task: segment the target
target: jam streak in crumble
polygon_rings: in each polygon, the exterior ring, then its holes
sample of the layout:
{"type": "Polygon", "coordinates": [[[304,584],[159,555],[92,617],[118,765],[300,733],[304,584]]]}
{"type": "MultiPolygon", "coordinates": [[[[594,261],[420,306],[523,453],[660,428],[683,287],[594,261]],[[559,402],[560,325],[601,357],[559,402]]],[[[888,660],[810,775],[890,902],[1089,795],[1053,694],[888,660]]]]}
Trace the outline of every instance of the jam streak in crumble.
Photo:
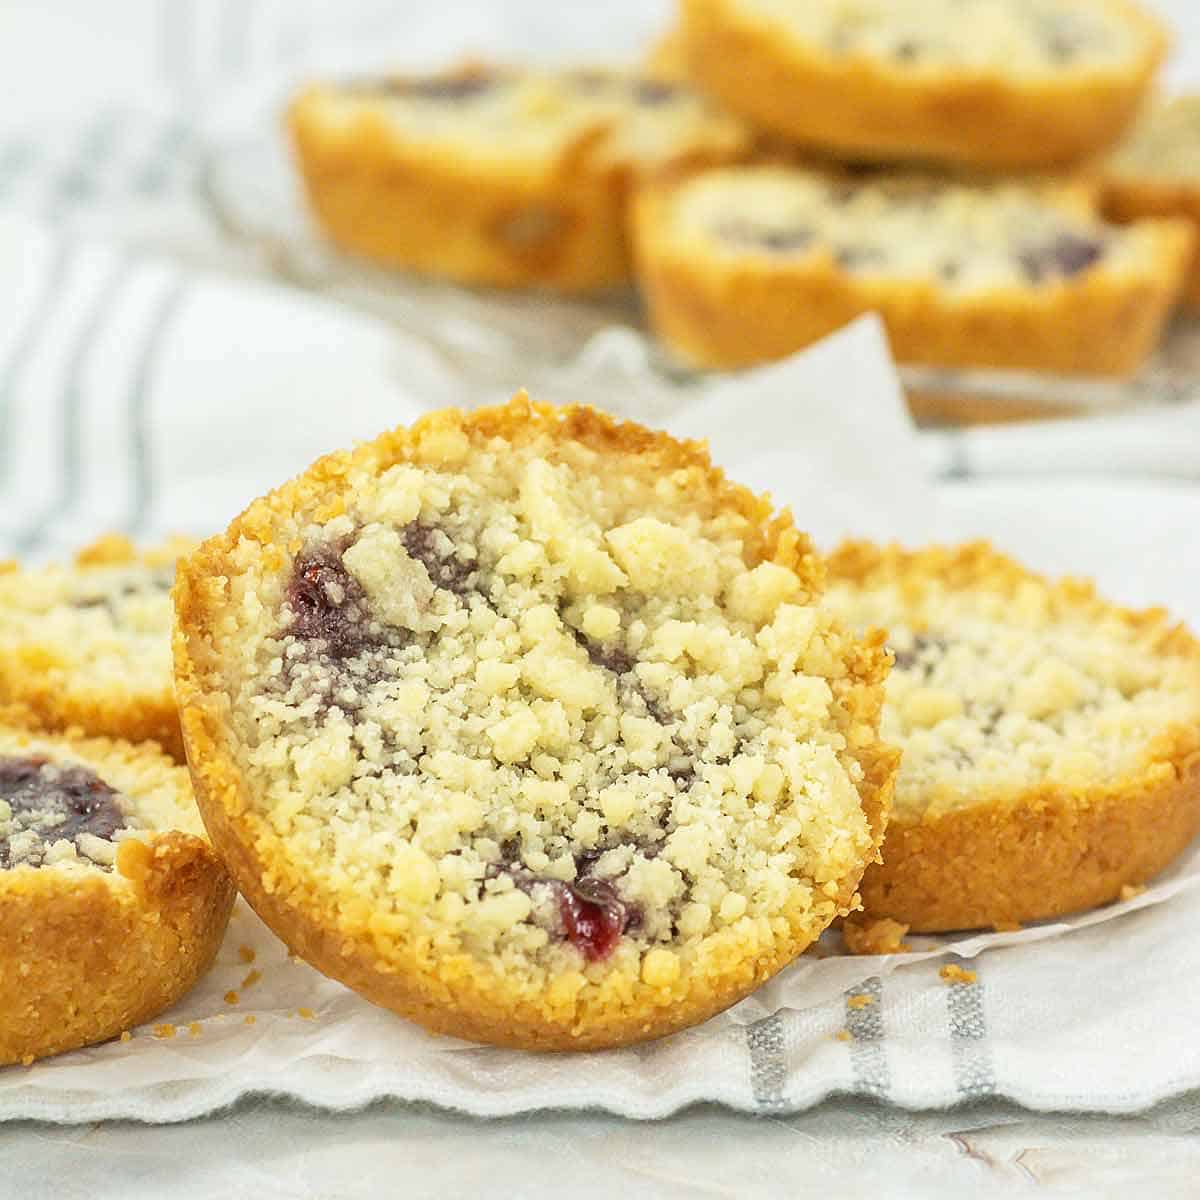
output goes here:
{"type": "MultiPolygon", "coordinates": [[[[355,685],[371,684],[379,678],[367,656],[392,644],[405,645],[413,634],[379,623],[362,586],[345,565],[341,557],[354,541],[353,537],[325,544],[310,544],[295,560],[285,599],[292,618],[284,632],[311,645],[311,651],[336,666],[344,679],[354,659],[355,685]],[[356,669],[365,663],[365,675],[356,669]]],[[[621,898],[615,881],[592,874],[598,861],[605,852],[630,843],[610,835],[603,846],[575,854],[576,878],[570,882],[537,874],[524,865],[516,839],[504,843],[501,861],[488,866],[486,880],[506,876],[518,890],[530,895],[548,888],[553,901],[551,936],[571,943],[588,963],[607,960],[626,933],[641,929],[645,918],[640,905],[621,898]]],[[[465,601],[486,595],[476,562],[462,557],[446,533],[434,524],[414,521],[398,529],[406,554],[423,565],[433,584],[465,601]]],[[[628,704],[643,704],[648,715],[663,726],[678,719],[639,682],[636,673],[637,659],[616,645],[600,644],[572,626],[561,612],[565,628],[595,666],[613,675],[628,704]]],[[[697,748],[684,746],[665,768],[679,792],[687,791],[696,777],[697,748]]],[[[635,848],[644,859],[656,858],[662,845],[638,840],[635,848]]],[[[348,713],[358,708],[350,696],[339,692],[337,702],[348,713]]],[[[665,813],[660,822],[664,838],[669,832],[665,813]]]]}
{"type": "Polygon", "coordinates": [[[20,758],[0,758],[0,805],[7,807],[7,833],[0,833],[0,869],[23,863],[35,866],[42,865],[46,846],[61,841],[77,842],[84,834],[108,841],[128,823],[116,800],[117,793],[92,771],[83,766],[60,766],[38,757],[20,758]]]}
{"type": "MultiPolygon", "coordinates": [[[[508,875],[515,887],[528,894],[536,888],[550,888],[555,898],[561,929],[559,936],[564,937],[590,962],[599,962],[610,956],[625,932],[636,930],[642,925],[643,915],[640,907],[622,900],[612,882],[588,874],[604,850],[589,851],[576,855],[577,878],[571,883],[535,875],[522,865],[516,843],[510,842],[503,846],[504,860],[488,869],[488,878],[508,875]]],[[[657,846],[645,850],[645,857],[653,857],[657,852],[657,846]]]]}

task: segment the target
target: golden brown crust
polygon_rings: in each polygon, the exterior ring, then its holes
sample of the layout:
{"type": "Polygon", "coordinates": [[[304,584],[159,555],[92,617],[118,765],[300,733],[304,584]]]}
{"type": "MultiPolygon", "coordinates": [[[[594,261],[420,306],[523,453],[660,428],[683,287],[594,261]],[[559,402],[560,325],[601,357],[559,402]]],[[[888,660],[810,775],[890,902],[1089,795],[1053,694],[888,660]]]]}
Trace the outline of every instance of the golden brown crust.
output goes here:
{"type": "MultiPolygon", "coordinates": [[[[1156,218],[1175,218],[1187,220],[1195,233],[1200,233],[1200,182],[1134,177],[1109,169],[1103,176],[1103,204],[1107,217],[1123,223],[1156,218]]],[[[1187,272],[1183,298],[1190,307],[1200,307],[1200,237],[1187,272]]]]}
{"type": "MultiPolygon", "coordinates": [[[[861,885],[866,918],[892,918],[921,933],[991,926],[1002,928],[1064,914],[1119,899],[1123,887],[1145,883],[1177,857],[1200,830],[1200,725],[1165,727],[1136,771],[1083,790],[1045,785],[921,817],[895,810],[888,828],[882,863],[868,868],[861,885]]],[[[1012,596],[1026,580],[1046,581],[983,543],[909,551],[851,541],[838,548],[829,560],[830,578],[867,586],[873,581],[939,579],[952,588],[984,587],[1012,596]]],[[[1186,656],[1193,661],[1200,681],[1200,646],[1182,626],[1171,623],[1162,610],[1132,611],[1106,604],[1088,582],[1067,578],[1050,585],[1051,614],[1071,612],[1089,619],[1117,619],[1163,654],[1186,656]]]]}
{"type": "Polygon", "coordinates": [[[690,362],[701,367],[736,368],[786,357],[870,311],[882,315],[894,356],[902,362],[950,366],[977,366],[1122,375],[1134,372],[1154,347],[1180,287],[1192,250],[1192,231],[1178,221],[1158,222],[1153,230],[1155,270],[1144,278],[1125,279],[1120,271],[1097,267],[1074,279],[1038,287],[1000,286],[965,296],[951,293],[934,284],[861,277],[841,268],[829,256],[810,256],[794,264],[765,255],[713,255],[670,236],[673,196],[680,183],[645,188],[635,200],[633,227],[639,278],[654,331],[690,362]]]}
{"type": "Polygon", "coordinates": [[[409,147],[381,113],[364,111],[351,130],[330,131],[320,117],[321,91],[311,90],[299,96],[288,111],[289,128],[309,200],[326,233],[341,249],[380,263],[467,282],[503,287],[547,286],[569,291],[598,289],[623,283],[628,275],[620,192],[614,181],[577,169],[586,144],[572,147],[552,173],[540,175],[505,163],[487,174],[425,145],[409,147]]]}
{"type": "Polygon", "coordinates": [[[178,762],[184,762],[184,749],[173,689],[167,686],[157,694],[118,698],[98,691],[81,692],[65,690],[48,668],[54,666],[40,653],[33,649],[10,654],[0,653],[0,699],[21,711],[23,724],[29,728],[50,731],[84,730],[97,736],[117,738],[136,743],[154,742],[178,762]]]}
{"type": "MultiPolygon", "coordinates": [[[[115,871],[63,871],[52,867],[0,869],[0,1064],[24,1062],[108,1039],[158,1014],[182,996],[209,966],[220,944],[235,897],[234,887],[209,843],[193,835],[173,830],[154,833],[147,841],[129,840],[119,846],[115,871]]],[[[103,772],[104,761],[136,758],[166,768],[169,762],[152,747],[132,747],[103,738],[40,738],[63,747],[103,772]]],[[[187,787],[185,772],[171,764],[183,789],[187,787]]]]}
{"type": "Polygon", "coordinates": [[[1134,5],[1117,0],[1113,3],[1146,38],[1147,50],[1131,69],[1078,72],[1038,81],[1018,82],[998,74],[949,69],[914,79],[912,72],[876,59],[838,57],[780,33],[776,26],[741,12],[738,0],[683,0],[681,11],[685,53],[690,75],[734,111],[776,133],[808,145],[870,160],[932,160],[992,168],[1033,168],[1069,164],[1111,145],[1128,126],[1166,50],[1169,39],[1160,24],[1134,5]]]}
{"type": "MultiPolygon", "coordinates": [[[[168,679],[160,689],[116,694],[110,690],[88,685],[64,667],[53,645],[29,641],[0,646],[0,705],[12,705],[19,711],[20,723],[29,728],[51,731],[82,730],[91,735],[133,742],[155,742],[180,763],[184,759],[184,751],[173,687],[168,679]]],[[[78,551],[74,563],[81,567],[140,565],[165,567],[196,546],[193,539],[173,536],[158,546],[139,549],[123,535],[109,534],[78,551]]],[[[0,570],[17,571],[18,563],[0,563],[0,570]]]]}
{"type": "MultiPolygon", "coordinates": [[[[297,161],[311,205],[326,233],[341,249],[376,262],[469,283],[509,288],[547,287],[569,292],[598,290],[626,283],[631,272],[625,220],[630,182],[628,166],[607,160],[602,148],[609,131],[606,122],[586,123],[546,161],[515,156],[470,160],[430,141],[410,141],[383,108],[363,104],[352,121],[333,123],[324,117],[330,91],[310,86],[289,106],[287,121],[297,161]]],[[[747,148],[734,138],[727,146],[694,146],[672,165],[715,163],[739,158],[747,148]]]]}
{"type": "MultiPolygon", "coordinates": [[[[681,442],[585,408],[556,409],[518,397],[506,406],[466,413],[439,412],[360,449],[320,459],[305,475],[255,503],[222,534],[210,540],[181,565],[177,584],[176,679],[198,803],[211,835],[247,900],[294,952],[366,997],[435,1031],[500,1045],[545,1050],[601,1048],[652,1039],[696,1023],[735,1002],[798,955],[821,930],[798,924],[768,943],[752,945],[718,934],[704,943],[705,953],[663,988],[612,971],[598,982],[564,978],[557,987],[523,987],[468,954],[438,952],[427,938],[411,938],[401,922],[382,920],[353,895],[334,893],[288,858],[270,824],[254,810],[228,731],[226,698],[210,633],[222,603],[225,576],[235,570],[230,555],[247,538],[270,552],[280,516],[297,510],[316,512],[352,470],[382,471],[452,430],[521,442],[549,431],[605,451],[643,454],[664,468],[694,467],[703,474],[695,502],[733,508],[753,518],[762,540],[747,549],[750,562],[771,560],[794,568],[808,589],[820,588],[821,564],[786,512],[772,514],[770,502],[726,481],[699,442],[681,442]]],[[[858,734],[856,753],[865,771],[860,800],[877,844],[881,840],[899,755],[876,738],[886,656],[879,638],[864,642],[849,665],[851,678],[841,694],[842,717],[858,734]]],[[[823,921],[854,906],[859,871],[840,881],[823,921]]]]}

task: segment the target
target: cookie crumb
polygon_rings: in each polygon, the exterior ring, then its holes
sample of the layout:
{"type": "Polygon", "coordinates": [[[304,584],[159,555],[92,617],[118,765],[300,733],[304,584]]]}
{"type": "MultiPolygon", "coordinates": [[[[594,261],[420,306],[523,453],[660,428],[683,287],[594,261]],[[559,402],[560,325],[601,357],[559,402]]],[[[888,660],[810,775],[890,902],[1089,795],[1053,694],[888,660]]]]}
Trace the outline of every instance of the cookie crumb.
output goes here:
{"type": "Polygon", "coordinates": [[[315,1019],[315,1013],[311,1008],[305,1007],[300,1007],[297,1011],[297,1015],[304,1020],[311,1020],[315,1019]]]}
{"type": "Polygon", "coordinates": [[[154,1037],[161,1040],[167,1040],[175,1037],[177,1031],[175,1026],[170,1023],[162,1023],[154,1026],[152,1032],[154,1037]]]}
{"type": "Polygon", "coordinates": [[[196,1038],[200,1037],[203,1032],[201,1022],[194,1021],[189,1023],[188,1028],[189,1037],[196,1038]]]}
{"type": "Polygon", "coordinates": [[[846,1002],[848,1007],[855,1010],[867,1007],[874,1003],[874,997],[867,994],[855,994],[848,997],[846,1002]]]}
{"type": "Polygon", "coordinates": [[[1120,901],[1128,901],[1142,894],[1146,891],[1145,885],[1134,885],[1126,884],[1121,887],[1119,895],[1120,901]]]}
{"type": "Polygon", "coordinates": [[[239,957],[243,963],[250,964],[254,963],[256,959],[256,950],[244,944],[239,946],[238,953],[239,957]]]}
{"type": "Polygon", "coordinates": [[[132,1040],[132,1034],[128,1029],[121,1032],[119,1039],[121,1043],[126,1043],[132,1040]]]}
{"type": "Polygon", "coordinates": [[[236,1005],[240,1003],[240,997],[237,991],[231,990],[225,993],[224,998],[225,1003],[232,1005],[236,1005]]]}
{"type": "Polygon", "coordinates": [[[889,918],[870,919],[849,917],[842,923],[842,937],[846,950],[852,955],[886,955],[912,952],[912,945],[902,940],[909,929],[908,925],[889,918]]]}
{"type": "Polygon", "coordinates": [[[842,1028],[837,1031],[834,1036],[836,1040],[843,1042],[847,1042],[852,1040],[852,1036],[848,1029],[842,1028]]]}
{"type": "Polygon", "coordinates": [[[241,985],[243,989],[249,988],[261,980],[262,974],[258,969],[252,969],[244,978],[241,985]]]}
{"type": "Polygon", "coordinates": [[[977,973],[973,970],[963,968],[955,964],[947,964],[940,967],[939,974],[943,981],[952,984],[973,984],[977,982],[977,973]]]}
{"type": "Polygon", "coordinates": [[[256,1022],[256,1017],[252,1014],[247,1014],[244,1019],[244,1024],[247,1026],[253,1026],[256,1022]]]}

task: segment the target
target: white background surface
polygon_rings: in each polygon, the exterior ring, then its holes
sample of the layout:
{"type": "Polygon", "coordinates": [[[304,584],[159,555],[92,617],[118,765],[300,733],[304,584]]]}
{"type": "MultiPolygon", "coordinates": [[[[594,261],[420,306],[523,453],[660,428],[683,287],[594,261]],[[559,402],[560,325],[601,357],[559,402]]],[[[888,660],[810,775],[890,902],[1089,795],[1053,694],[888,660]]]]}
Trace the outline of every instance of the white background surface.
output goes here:
{"type": "MultiPolygon", "coordinates": [[[[0,1196],[237,1196],[274,1197],[388,1194],[419,1196],[799,1195],[818,1185],[825,1195],[923,1196],[1036,1190],[1075,1195],[1195,1196],[1200,1175],[1200,1100],[1193,1095],[1138,1118],[1059,1119],[994,1105],[946,1114],[915,1115],[863,1103],[833,1103],[795,1118],[745,1118],[706,1108],[647,1125],[594,1116],[540,1116],[484,1123],[415,1107],[389,1106],[354,1116],[328,1117],[258,1101],[227,1115],[164,1130],[125,1125],[60,1129],[26,1123],[0,1127],[0,1196]]],[[[50,115],[73,117],[102,99],[158,103],[166,86],[194,101],[221,90],[225,76],[250,72],[294,48],[279,44],[280,15],[297,14],[308,38],[336,25],[339,5],[311,0],[229,0],[218,23],[201,31],[216,48],[211,56],[185,63],[172,48],[170,19],[200,26],[193,0],[124,0],[108,5],[69,0],[10,0],[0,5],[0,74],[7,94],[0,125],[22,125],[50,115]],[[222,31],[245,20],[253,34],[237,62],[219,52],[222,31]]],[[[1195,494],[1163,485],[972,486],[948,494],[964,533],[988,533],[1044,570],[1091,572],[1118,598],[1133,603],[1164,601],[1194,622],[1200,619],[1200,580],[1196,552],[1195,494]],[[1099,561],[1077,552],[1074,529],[1099,524],[1111,533],[1111,552],[1099,561]]],[[[663,20],[669,5],[625,0],[582,6],[535,0],[409,6],[391,0],[363,18],[397,30],[415,55],[454,32],[462,49],[546,52],[632,48],[663,20]]],[[[1181,35],[1170,79],[1195,86],[1200,80],[1200,5],[1194,0],[1157,0],[1181,35]]]]}

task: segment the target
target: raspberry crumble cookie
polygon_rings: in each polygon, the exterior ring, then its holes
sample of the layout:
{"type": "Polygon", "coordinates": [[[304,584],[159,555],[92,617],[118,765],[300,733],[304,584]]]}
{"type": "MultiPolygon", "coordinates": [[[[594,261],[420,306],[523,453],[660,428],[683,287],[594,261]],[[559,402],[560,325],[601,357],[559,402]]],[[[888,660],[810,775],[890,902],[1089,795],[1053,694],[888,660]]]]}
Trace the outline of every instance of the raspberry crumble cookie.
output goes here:
{"type": "Polygon", "coordinates": [[[105,1040],[155,1016],[181,997],[208,967],[220,943],[236,893],[204,834],[186,771],[154,747],[96,738],[42,734],[0,724],[0,1064],[23,1062],[105,1040]]]}
{"type": "Polygon", "coordinates": [[[1036,168],[1072,163],[1109,147],[1129,124],[1164,54],[1168,39],[1158,22],[1128,0],[682,0],[682,34],[689,75],[733,111],[775,133],[838,156],[866,161],[914,160],[993,168],[1036,168]]]}
{"type": "Polygon", "coordinates": [[[291,104],[289,122],[299,166],[315,214],[331,239],[344,249],[379,262],[465,282],[507,287],[544,286],[575,292],[626,283],[630,270],[625,226],[628,191],[633,180],[666,169],[745,158],[754,139],[742,122],[717,110],[685,83],[601,68],[552,71],[479,65],[441,75],[310,86],[291,104]]]}
{"type": "Polygon", "coordinates": [[[1183,221],[1148,221],[1125,227],[1107,224],[1094,214],[1091,192],[1080,186],[966,182],[912,174],[832,173],[769,165],[715,168],[682,181],[648,188],[636,201],[635,246],[648,313],[655,330],[688,361],[706,367],[738,367],[787,356],[868,311],[880,312],[898,360],[937,366],[987,366],[1105,374],[1129,374],[1152,350],[1182,285],[1194,237],[1183,221]]]}
{"type": "Polygon", "coordinates": [[[827,603],[854,627],[887,627],[896,662],[888,678],[882,730],[903,752],[882,865],[870,867],[861,884],[867,918],[890,918],[921,932],[1017,924],[1112,901],[1162,870],[1200,830],[1200,644],[1160,611],[1132,612],[1107,604],[1081,581],[1048,582],[981,544],[913,552],[850,543],[832,555],[827,603]]]}
{"type": "Polygon", "coordinates": [[[438,413],[350,453],[332,455],[260,502],[180,566],[175,653],[183,723],[201,810],[244,895],[294,951],[372,1000],[441,1033],[527,1049],[605,1048],[671,1033],[721,1011],[787,964],[856,900],[855,887],[880,838],[897,755],[876,737],[886,655],[881,634],[858,642],[815,604],[822,568],[789,516],[722,478],[699,443],[683,443],[583,408],[556,409],[519,397],[503,408],[438,413]]]}
{"type": "MultiPolygon", "coordinates": [[[[1179,217],[1188,220],[1194,229],[1200,229],[1200,95],[1186,95],[1149,104],[1129,135],[1103,167],[1105,208],[1114,220],[1135,221],[1150,217],[1179,217]]],[[[1185,296],[1190,306],[1200,308],[1200,255],[1193,258],[1185,296]]]]}
{"type": "Polygon", "coordinates": [[[153,740],[181,761],[183,752],[171,675],[170,638],[172,611],[170,596],[176,556],[195,547],[194,543],[178,538],[150,550],[138,551],[123,537],[109,536],[80,552],[73,564],[24,569],[14,562],[0,563],[0,703],[24,708],[29,723],[55,731],[74,726],[90,734],[122,738],[134,742],[153,740]]]}

